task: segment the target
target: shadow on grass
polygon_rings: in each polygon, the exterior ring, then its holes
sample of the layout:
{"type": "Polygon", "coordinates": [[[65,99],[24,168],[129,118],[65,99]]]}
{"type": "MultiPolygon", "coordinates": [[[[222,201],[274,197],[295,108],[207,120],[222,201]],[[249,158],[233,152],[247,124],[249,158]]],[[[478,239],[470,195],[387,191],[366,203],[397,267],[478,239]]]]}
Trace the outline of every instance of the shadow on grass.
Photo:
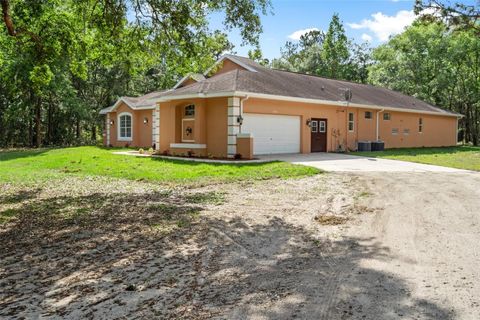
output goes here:
{"type": "Polygon", "coordinates": [[[0,161],[6,161],[18,159],[23,158],[34,157],[42,155],[47,152],[53,149],[51,148],[41,148],[39,149],[13,149],[9,150],[9,149],[0,150],[0,161]]]}
{"type": "Polygon", "coordinates": [[[346,318],[389,319],[402,316],[406,318],[446,319],[455,316],[443,306],[410,296],[406,281],[393,275],[363,266],[360,262],[365,259],[391,259],[388,249],[381,246],[371,238],[345,238],[334,242],[315,237],[306,230],[273,216],[267,224],[253,224],[239,217],[228,220],[198,214],[207,206],[218,199],[209,195],[177,194],[166,192],[94,194],[87,196],[55,196],[45,199],[26,197],[15,210],[16,218],[0,228],[0,317],[30,317],[119,318],[125,317],[205,319],[217,316],[232,319],[258,318],[271,319],[290,319],[296,317],[308,319],[341,319],[346,318]]]}
{"type": "Polygon", "coordinates": [[[154,161],[159,161],[177,164],[194,166],[205,165],[216,167],[224,167],[228,166],[235,167],[263,167],[270,164],[275,163],[282,163],[282,161],[276,161],[276,160],[265,162],[240,163],[219,163],[211,162],[193,161],[186,159],[171,159],[159,157],[151,157],[150,159],[154,161]]]}

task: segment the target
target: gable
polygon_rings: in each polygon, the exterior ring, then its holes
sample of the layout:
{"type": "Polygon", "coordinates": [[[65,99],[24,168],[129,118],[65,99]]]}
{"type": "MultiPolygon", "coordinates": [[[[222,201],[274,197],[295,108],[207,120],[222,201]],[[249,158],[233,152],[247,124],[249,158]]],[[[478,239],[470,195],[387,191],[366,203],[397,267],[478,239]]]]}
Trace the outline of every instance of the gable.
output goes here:
{"type": "Polygon", "coordinates": [[[241,60],[245,58],[242,58],[230,55],[225,55],[220,59],[203,74],[208,77],[225,73],[235,70],[245,70],[257,73],[257,71],[252,65],[252,63],[243,61],[241,60]]]}
{"type": "Polygon", "coordinates": [[[220,63],[216,68],[212,69],[212,73],[209,74],[209,76],[217,75],[220,74],[228,72],[234,70],[238,69],[241,70],[246,70],[245,68],[234,62],[230,60],[226,59],[220,63]]]}
{"type": "Polygon", "coordinates": [[[205,79],[204,75],[200,74],[193,73],[189,73],[179,81],[177,83],[173,88],[174,89],[181,88],[200,81],[205,80],[205,79]]]}

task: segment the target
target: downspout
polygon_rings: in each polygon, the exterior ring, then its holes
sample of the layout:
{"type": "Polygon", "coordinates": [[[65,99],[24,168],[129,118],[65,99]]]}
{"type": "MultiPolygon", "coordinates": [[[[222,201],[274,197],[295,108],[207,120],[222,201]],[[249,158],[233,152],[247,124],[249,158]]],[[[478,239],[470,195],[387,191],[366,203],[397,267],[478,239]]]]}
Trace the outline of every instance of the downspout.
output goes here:
{"type": "Polygon", "coordinates": [[[347,102],[345,110],[345,122],[346,120],[345,127],[345,148],[344,152],[348,153],[348,122],[349,118],[348,113],[349,102],[347,99],[347,102]]]}
{"type": "MultiPolygon", "coordinates": [[[[250,98],[248,95],[247,95],[242,98],[241,97],[240,104],[240,118],[241,116],[243,120],[243,108],[244,104],[242,104],[250,98]]],[[[239,127],[239,133],[243,132],[242,131],[242,122],[239,127]]]]}
{"type": "Polygon", "coordinates": [[[381,110],[377,111],[376,118],[376,141],[379,141],[379,114],[385,110],[383,107],[381,110]]]}

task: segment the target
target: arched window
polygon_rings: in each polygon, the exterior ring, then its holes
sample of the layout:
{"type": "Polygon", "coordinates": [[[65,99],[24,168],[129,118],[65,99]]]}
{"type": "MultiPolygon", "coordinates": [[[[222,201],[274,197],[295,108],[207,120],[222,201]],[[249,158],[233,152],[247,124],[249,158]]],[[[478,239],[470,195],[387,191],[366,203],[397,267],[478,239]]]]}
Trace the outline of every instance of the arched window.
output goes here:
{"type": "Polygon", "coordinates": [[[124,112],[125,113],[120,113],[118,117],[118,140],[127,141],[131,141],[132,139],[132,116],[130,113],[124,112]]]}

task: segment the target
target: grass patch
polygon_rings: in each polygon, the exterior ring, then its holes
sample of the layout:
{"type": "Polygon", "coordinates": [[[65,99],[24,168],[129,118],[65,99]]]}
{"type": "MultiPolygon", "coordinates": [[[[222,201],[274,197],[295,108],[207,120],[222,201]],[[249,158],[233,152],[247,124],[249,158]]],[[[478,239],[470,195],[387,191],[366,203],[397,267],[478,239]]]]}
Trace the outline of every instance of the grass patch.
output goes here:
{"type": "Polygon", "coordinates": [[[435,165],[469,170],[480,171],[480,147],[462,146],[456,147],[426,148],[416,148],[390,149],[379,152],[354,152],[353,155],[367,156],[368,157],[407,161],[419,163],[435,165]]]}
{"type": "Polygon", "coordinates": [[[340,225],[345,223],[350,219],[347,217],[345,217],[333,215],[320,215],[315,217],[315,220],[322,225],[340,225]]]}
{"type": "Polygon", "coordinates": [[[189,194],[185,196],[185,198],[188,203],[199,204],[207,204],[220,205],[224,203],[225,201],[225,193],[221,192],[211,191],[213,192],[197,193],[189,194]]]}
{"type": "Polygon", "coordinates": [[[0,151],[0,182],[10,182],[35,183],[63,177],[67,175],[86,176],[103,176],[135,180],[179,184],[203,184],[251,180],[259,180],[277,178],[303,177],[318,174],[320,170],[310,167],[280,162],[241,164],[221,164],[190,162],[185,161],[138,157],[112,154],[113,149],[88,146],[67,148],[4,151],[0,151]]]}
{"type": "Polygon", "coordinates": [[[7,209],[7,210],[0,212],[0,225],[5,223],[7,222],[16,216],[17,212],[16,210],[12,209],[7,209]]]}

